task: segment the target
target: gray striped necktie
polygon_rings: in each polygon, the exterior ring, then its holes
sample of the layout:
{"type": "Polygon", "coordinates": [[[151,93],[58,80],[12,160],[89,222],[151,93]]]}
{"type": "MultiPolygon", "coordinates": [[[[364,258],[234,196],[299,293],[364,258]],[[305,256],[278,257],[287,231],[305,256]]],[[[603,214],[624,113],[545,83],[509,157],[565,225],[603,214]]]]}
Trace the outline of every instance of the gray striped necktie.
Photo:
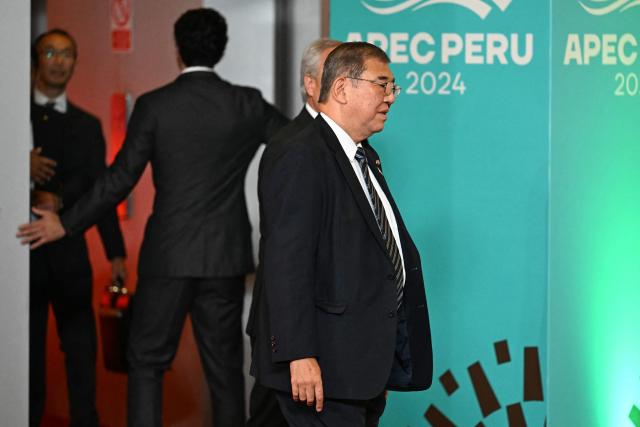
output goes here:
{"type": "Polygon", "coordinates": [[[363,147],[358,147],[355,157],[361,169],[368,192],[370,196],[376,221],[382,236],[385,247],[392,262],[394,270],[394,282],[396,286],[397,294],[397,308],[399,309],[403,300],[404,275],[401,257],[381,200],[372,182],[365,153],[363,147]]]}

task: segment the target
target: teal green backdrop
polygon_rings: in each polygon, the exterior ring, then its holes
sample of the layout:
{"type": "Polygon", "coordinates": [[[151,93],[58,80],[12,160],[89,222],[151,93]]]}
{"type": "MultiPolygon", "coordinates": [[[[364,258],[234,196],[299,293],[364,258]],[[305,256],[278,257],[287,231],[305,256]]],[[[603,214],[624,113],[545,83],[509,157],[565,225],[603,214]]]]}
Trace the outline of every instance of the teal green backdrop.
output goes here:
{"type": "Polygon", "coordinates": [[[549,418],[550,426],[640,427],[640,281],[640,111],[639,78],[640,6],[634,1],[564,1],[553,1],[552,70],[550,200],[550,249],[549,418]]]}
{"type": "Polygon", "coordinates": [[[422,254],[432,327],[435,364],[434,383],[430,391],[413,393],[391,393],[381,425],[391,427],[442,425],[433,420],[447,418],[457,426],[504,426],[522,415],[530,426],[543,426],[546,416],[547,296],[550,7],[547,1],[334,0],[330,2],[330,36],[337,39],[370,41],[384,48],[392,60],[391,68],[403,91],[391,110],[385,131],[371,139],[382,158],[382,167],[402,214],[422,254]]]}

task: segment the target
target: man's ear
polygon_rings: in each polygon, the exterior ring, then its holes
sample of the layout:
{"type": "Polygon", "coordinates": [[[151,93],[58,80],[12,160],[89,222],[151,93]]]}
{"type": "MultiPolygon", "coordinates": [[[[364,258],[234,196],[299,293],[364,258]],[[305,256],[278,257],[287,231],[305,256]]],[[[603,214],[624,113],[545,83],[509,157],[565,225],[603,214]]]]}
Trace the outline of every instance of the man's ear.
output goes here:
{"type": "Polygon", "coordinates": [[[340,77],[335,80],[332,86],[330,93],[333,99],[337,102],[341,104],[347,104],[347,82],[346,84],[347,79],[344,77],[340,77]]]}
{"type": "Polygon", "coordinates": [[[307,96],[312,97],[310,98],[316,99],[319,94],[319,87],[317,87],[315,80],[311,76],[307,75],[305,75],[303,79],[304,86],[307,96]]]}

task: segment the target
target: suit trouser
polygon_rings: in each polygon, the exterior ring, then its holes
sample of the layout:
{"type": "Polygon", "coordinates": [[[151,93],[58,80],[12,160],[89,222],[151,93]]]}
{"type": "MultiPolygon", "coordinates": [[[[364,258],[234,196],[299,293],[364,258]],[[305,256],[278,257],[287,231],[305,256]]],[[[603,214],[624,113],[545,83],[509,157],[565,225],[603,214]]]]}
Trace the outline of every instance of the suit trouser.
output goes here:
{"type": "Polygon", "coordinates": [[[58,333],[65,359],[71,426],[98,426],[97,413],[95,403],[96,375],[96,336],[95,321],[92,305],[92,279],[90,275],[59,277],[60,273],[54,273],[48,262],[46,252],[47,248],[42,248],[32,252],[30,262],[30,392],[29,404],[30,426],[39,426],[44,411],[46,370],[46,340],[49,302],[52,306],[58,333]]]}
{"type": "Polygon", "coordinates": [[[170,366],[174,358],[187,314],[191,315],[193,330],[212,399],[214,426],[219,427],[243,426],[245,417],[243,363],[243,341],[241,321],[244,293],[244,276],[226,278],[162,278],[140,277],[138,283],[133,304],[128,353],[129,368],[128,389],[128,423],[130,427],[162,426],[162,384],[164,373],[170,366]]]}
{"type": "MultiPolygon", "coordinates": [[[[305,404],[293,401],[291,394],[280,391],[275,391],[282,412],[290,426],[311,427],[329,426],[334,427],[376,427],[386,405],[386,401],[383,393],[369,400],[343,400],[326,398],[323,411],[318,414],[315,410],[315,406],[310,407],[305,404]]],[[[410,385],[412,372],[408,330],[408,317],[403,304],[398,311],[398,319],[394,357],[389,376],[387,387],[405,387],[410,385]]]]}
{"type": "Polygon", "coordinates": [[[283,415],[277,400],[275,391],[262,385],[256,381],[250,393],[249,414],[249,419],[245,427],[287,427],[288,425],[283,415]]]}
{"type": "Polygon", "coordinates": [[[325,399],[322,412],[316,412],[315,405],[309,406],[304,403],[294,401],[289,392],[276,391],[277,400],[290,427],[377,427],[386,405],[384,392],[370,400],[357,400],[325,399]]]}

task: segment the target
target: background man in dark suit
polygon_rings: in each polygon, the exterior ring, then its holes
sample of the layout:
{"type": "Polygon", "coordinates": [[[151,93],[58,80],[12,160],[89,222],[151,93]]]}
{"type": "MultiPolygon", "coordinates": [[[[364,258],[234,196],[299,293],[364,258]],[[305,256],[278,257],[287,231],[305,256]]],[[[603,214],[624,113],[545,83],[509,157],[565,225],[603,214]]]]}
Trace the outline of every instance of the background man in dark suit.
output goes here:
{"type": "MultiPolygon", "coordinates": [[[[92,276],[84,234],[78,233],[52,244],[32,251],[30,258],[30,426],[40,426],[45,400],[45,360],[48,305],[52,305],[66,365],[71,426],[98,426],[95,398],[96,329],[92,303],[92,276]]],[[[77,57],[77,48],[74,40],[65,30],[53,29],[35,39],[32,51],[35,78],[31,109],[31,116],[34,146],[31,155],[32,178],[34,182],[31,204],[40,208],[65,214],[92,185],[105,168],[105,146],[100,123],[97,118],[83,111],[68,101],[65,90],[72,76],[77,57]]],[[[97,223],[107,256],[111,260],[113,278],[124,278],[124,244],[115,209],[107,209],[90,224],[97,223]]]]}
{"type": "Polygon", "coordinates": [[[261,298],[255,314],[256,342],[252,368],[261,384],[276,390],[279,403],[288,423],[299,426],[376,426],[385,406],[385,389],[408,391],[425,389],[431,384],[432,366],[430,331],[419,254],[408,233],[383,177],[376,164],[377,156],[367,142],[368,137],[383,129],[389,110],[399,91],[383,50],[366,43],[344,43],[334,49],[325,61],[320,95],[321,115],[285,144],[268,146],[263,157],[259,179],[259,196],[261,205],[262,261],[265,298],[261,298]]]}
{"type": "MultiPolygon", "coordinates": [[[[269,145],[276,145],[284,143],[303,129],[315,119],[318,114],[318,100],[323,66],[327,55],[342,42],[335,40],[322,38],[316,40],[309,44],[302,55],[300,69],[300,91],[304,105],[301,111],[293,121],[281,129],[269,143],[269,145]]],[[[255,382],[250,394],[250,416],[246,427],[269,427],[288,426],[281,412],[273,390],[262,386],[259,382],[255,382]]],[[[253,347],[255,338],[253,327],[255,308],[262,293],[262,270],[259,264],[257,273],[247,331],[251,338],[253,347]]]]}
{"type": "Polygon", "coordinates": [[[150,161],[156,192],[152,214],[148,221],[139,259],[139,279],[134,302],[129,346],[128,421],[130,426],[161,426],[162,376],[173,360],[186,316],[190,314],[212,400],[215,426],[242,426],[245,419],[241,315],[244,291],[244,276],[254,268],[249,224],[244,192],[244,179],[249,164],[261,142],[267,141],[287,120],[265,101],[258,90],[232,85],[218,77],[213,68],[223,55],[227,40],[227,26],[224,18],[212,9],[189,10],[175,22],[174,33],[182,73],[175,81],[140,97],[132,114],[123,146],[114,163],[75,207],[59,220],[54,214],[38,211],[44,219],[22,227],[18,235],[35,247],[65,234],[75,235],[91,223],[101,212],[114,206],[130,192],[150,161]]]}

